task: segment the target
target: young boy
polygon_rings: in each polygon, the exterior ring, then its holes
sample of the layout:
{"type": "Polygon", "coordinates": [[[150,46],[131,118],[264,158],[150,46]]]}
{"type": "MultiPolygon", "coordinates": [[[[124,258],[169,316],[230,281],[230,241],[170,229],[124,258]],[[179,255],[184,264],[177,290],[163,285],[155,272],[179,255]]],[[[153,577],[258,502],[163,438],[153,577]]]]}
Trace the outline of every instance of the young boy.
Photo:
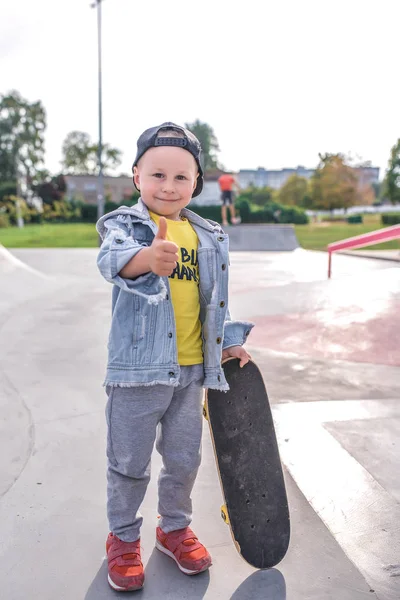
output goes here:
{"type": "Polygon", "coordinates": [[[224,390],[228,389],[220,359],[231,356],[239,358],[242,367],[249,361],[249,355],[242,347],[252,327],[252,323],[231,321],[228,309],[228,239],[218,224],[204,219],[184,208],[202,191],[203,174],[200,162],[200,143],[192,133],[171,122],[146,130],[140,137],[133,172],[133,182],[142,195],[138,204],[131,208],[123,207],[100,218],[97,228],[103,240],[98,259],[100,273],[114,285],[112,293],[112,321],[108,347],[108,364],[105,384],[108,396],[106,412],[108,428],[107,452],[108,462],[108,515],[110,530],[106,545],[109,583],[114,590],[129,591],[141,589],[145,580],[140,551],[140,528],[143,521],[139,511],[150,477],[150,459],[155,440],[163,461],[159,482],[159,522],[156,531],[156,547],[175,560],[180,570],[191,576],[210,568],[212,558],[189,527],[192,519],[191,493],[201,458],[202,406],[202,387],[224,390]]]}

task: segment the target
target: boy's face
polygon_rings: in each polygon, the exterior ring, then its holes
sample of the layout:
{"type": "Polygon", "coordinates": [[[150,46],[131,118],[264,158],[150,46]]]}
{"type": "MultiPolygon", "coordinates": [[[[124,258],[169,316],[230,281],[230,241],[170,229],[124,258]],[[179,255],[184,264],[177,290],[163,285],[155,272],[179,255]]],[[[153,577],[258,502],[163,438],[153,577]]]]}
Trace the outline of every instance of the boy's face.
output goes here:
{"type": "Polygon", "coordinates": [[[140,190],[142,199],[149,210],[164,217],[175,220],[179,218],[181,209],[187,206],[190,201],[197,182],[198,171],[195,159],[187,150],[178,147],[160,146],[149,149],[142,157],[134,169],[134,182],[140,190]]]}

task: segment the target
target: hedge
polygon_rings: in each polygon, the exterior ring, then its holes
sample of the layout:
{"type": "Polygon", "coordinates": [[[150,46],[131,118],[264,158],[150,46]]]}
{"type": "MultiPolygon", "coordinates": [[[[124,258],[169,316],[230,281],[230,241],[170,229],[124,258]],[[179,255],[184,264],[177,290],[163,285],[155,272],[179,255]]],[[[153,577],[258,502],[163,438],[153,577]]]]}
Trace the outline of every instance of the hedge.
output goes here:
{"type": "Polygon", "coordinates": [[[5,213],[0,213],[0,228],[4,228],[9,227],[10,223],[9,216],[5,213]]]}
{"type": "Polygon", "coordinates": [[[95,223],[97,220],[97,205],[82,204],[81,209],[81,221],[84,222],[95,223]]]}
{"type": "Polygon", "coordinates": [[[381,218],[382,222],[382,224],[387,226],[400,224],[400,213],[389,213],[385,214],[382,214],[381,218]]]}
{"type": "MultiPolygon", "coordinates": [[[[239,212],[242,222],[251,224],[262,223],[301,224],[306,224],[310,221],[304,210],[297,207],[288,207],[276,203],[272,203],[262,208],[252,205],[245,199],[241,199],[236,203],[236,207],[239,212]]],[[[219,222],[221,221],[221,205],[199,206],[193,204],[188,207],[201,216],[219,222]]]]}
{"type": "Polygon", "coordinates": [[[350,216],[347,218],[347,223],[350,224],[358,224],[363,223],[363,216],[359,214],[355,214],[350,216]]]}

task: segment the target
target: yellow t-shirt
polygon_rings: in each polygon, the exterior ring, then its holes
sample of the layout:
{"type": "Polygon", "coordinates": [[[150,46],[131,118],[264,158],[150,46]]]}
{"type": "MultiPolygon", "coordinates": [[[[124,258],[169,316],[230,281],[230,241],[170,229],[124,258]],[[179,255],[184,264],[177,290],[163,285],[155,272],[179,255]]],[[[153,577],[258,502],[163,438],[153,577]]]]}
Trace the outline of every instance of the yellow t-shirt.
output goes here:
{"type": "MultiPolygon", "coordinates": [[[[197,234],[187,219],[182,218],[178,221],[167,219],[167,240],[175,243],[179,248],[179,258],[176,268],[169,278],[171,296],[175,317],[177,341],[178,361],[180,365],[191,365],[203,363],[202,342],[200,316],[199,283],[199,274],[197,253],[198,245],[197,234]]],[[[151,219],[159,226],[159,215],[150,212],[151,219]]]]}

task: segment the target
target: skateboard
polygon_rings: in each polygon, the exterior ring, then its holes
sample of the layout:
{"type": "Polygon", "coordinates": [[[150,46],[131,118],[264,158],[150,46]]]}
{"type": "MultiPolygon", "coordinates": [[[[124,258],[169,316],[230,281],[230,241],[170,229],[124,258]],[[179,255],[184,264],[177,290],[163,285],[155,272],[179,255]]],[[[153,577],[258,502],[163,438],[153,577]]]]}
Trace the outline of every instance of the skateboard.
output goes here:
{"type": "Polygon", "coordinates": [[[244,560],[257,569],[271,568],[280,562],[288,549],[290,534],[290,521],[287,496],[271,410],[263,378],[256,364],[250,360],[243,368],[239,368],[239,360],[234,358],[223,362],[223,367],[230,391],[206,390],[204,415],[209,424],[221,485],[225,503],[221,508],[221,516],[229,526],[236,548],[244,560]]]}

